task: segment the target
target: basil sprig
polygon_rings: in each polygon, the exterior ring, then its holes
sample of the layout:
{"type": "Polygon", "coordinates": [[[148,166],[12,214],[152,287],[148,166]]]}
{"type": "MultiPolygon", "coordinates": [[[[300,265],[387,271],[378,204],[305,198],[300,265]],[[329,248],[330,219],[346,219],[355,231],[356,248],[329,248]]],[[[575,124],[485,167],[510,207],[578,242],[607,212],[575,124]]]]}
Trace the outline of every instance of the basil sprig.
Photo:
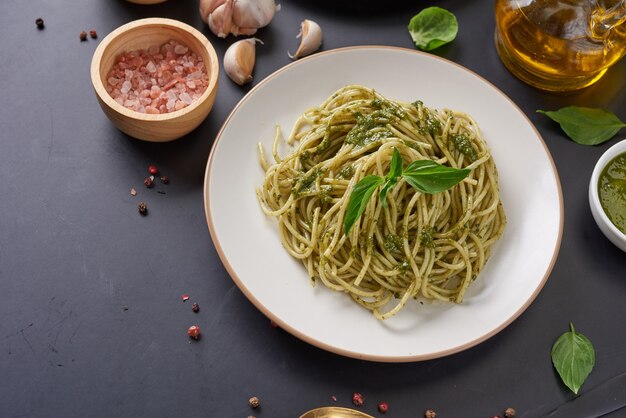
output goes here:
{"type": "Polygon", "coordinates": [[[603,109],[572,106],[568,106],[555,111],[551,111],[537,110],[538,113],[544,114],[559,124],[564,132],[573,140],[582,145],[597,145],[607,141],[617,134],[620,129],[626,126],[614,113],[603,109]]]}
{"type": "Polygon", "coordinates": [[[394,147],[394,152],[390,163],[389,172],[385,177],[374,175],[369,175],[360,180],[354,187],[351,193],[344,221],[344,233],[347,235],[354,224],[364,211],[369,200],[378,187],[383,186],[378,194],[384,208],[387,204],[386,197],[388,192],[397,183],[399,178],[403,178],[410,185],[422,193],[435,194],[449,189],[460,182],[469,175],[471,169],[459,169],[441,165],[431,160],[417,160],[411,163],[403,171],[402,164],[402,159],[398,150],[394,147]]]}
{"type": "Polygon", "coordinates": [[[575,331],[573,324],[570,323],[570,331],[563,334],[557,339],[552,348],[551,355],[553,364],[565,385],[576,394],[594,367],[595,359],[595,352],[591,341],[584,335],[575,331]]]}
{"type": "Polygon", "coordinates": [[[412,18],[408,26],[408,30],[416,46],[420,49],[426,51],[430,51],[450,42],[454,40],[458,32],[458,23],[454,14],[445,9],[438,7],[429,7],[424,9],[412,18]]]}

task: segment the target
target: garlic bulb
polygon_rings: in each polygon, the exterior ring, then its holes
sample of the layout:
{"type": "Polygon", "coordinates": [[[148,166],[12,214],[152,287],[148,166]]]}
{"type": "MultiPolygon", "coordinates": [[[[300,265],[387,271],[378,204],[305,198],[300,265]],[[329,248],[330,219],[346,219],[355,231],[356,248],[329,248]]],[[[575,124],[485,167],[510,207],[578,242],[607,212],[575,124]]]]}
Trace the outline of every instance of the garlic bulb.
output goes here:
{"type": "Polygon", "coordinates": [[[301,24],[300,33],[296,36],[302,40],[296,52],[292,55],[288,52],[289,57],[293,59],[297,59],[310,54],[316,51],[320,48],[322,41],[322,31],[320,26],[316,22],[306,19],[301,24]]]}
{"type": "Polygon", "coordinates": [[[234,43],[226,50],[223,63],[224,69],[229,78],[239,85],[243,85],[253,80],[252,74],[255,63],[255,47],[257,42],[262,43],[262,41],[256,38],[248,38],[234,43]]]}
{"type": "Polygon", "coordinates": [[[234,35],[251,35],[256,33],[257,29],[268,25],[271,21],[275,13],[280,8],[276,6],[275,0],[200,0],[199,5],[199,9],[202,20],[209,25],[212,32],[219,37],[225,38],[230,32],[234,35]]]}

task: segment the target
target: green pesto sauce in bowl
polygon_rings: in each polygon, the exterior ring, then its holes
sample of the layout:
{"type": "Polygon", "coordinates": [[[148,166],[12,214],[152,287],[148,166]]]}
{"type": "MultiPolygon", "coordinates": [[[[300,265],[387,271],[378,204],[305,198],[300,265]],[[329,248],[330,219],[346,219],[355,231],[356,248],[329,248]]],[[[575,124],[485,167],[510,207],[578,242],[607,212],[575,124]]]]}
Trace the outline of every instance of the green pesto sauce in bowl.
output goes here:
{"type": "Polygon", "coordinates": [[[626,153],[622,153],[611,160],[605,167],[599,176],[598,185],[598,194],[603,210],[611,221],[622,233],[626,234],[626,153]]]}

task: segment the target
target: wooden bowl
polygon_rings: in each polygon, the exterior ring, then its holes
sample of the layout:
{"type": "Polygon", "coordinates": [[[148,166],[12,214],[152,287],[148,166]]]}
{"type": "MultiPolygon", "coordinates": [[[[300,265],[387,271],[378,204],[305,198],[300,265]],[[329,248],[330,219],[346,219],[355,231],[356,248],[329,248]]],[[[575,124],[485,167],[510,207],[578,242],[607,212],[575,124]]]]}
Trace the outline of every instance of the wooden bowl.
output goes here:
{"type": "Polygon", "coordinates": [[[116,29],[102,40],[94,53],[91,64],[91,77],[93,86],[100,105],[107,116],[121,131],[137,139],[156,142],[163,142],[180,138],[194,129],[206,119],[214,103],[218,87],[219,64],[216,52],[207,38],[193,27],[178,21],[164,18],[148,18],[131,22],[116,29]],[[163,114],[145,114],[131,110],[117,103],[106,90],[107,74],[113,66],[116,57],[127,51],[149,48],[154,45],[161,45],[170,40],[174,40],[187,46],[203,60],[208,73],[208,87],[201,97],[183,109],[163,114]]]}

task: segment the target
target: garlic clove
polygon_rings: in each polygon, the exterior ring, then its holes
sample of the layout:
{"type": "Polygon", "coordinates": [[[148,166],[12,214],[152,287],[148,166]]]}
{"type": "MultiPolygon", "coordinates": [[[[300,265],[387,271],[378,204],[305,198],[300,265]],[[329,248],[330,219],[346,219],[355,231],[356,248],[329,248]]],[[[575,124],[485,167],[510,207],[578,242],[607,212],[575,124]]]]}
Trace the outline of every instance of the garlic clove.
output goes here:
{"type": "Polygon", "coordinates": [[[249,28],[233,26],[231,28],[231,32],[234,36],[243,35],[252,35],[256,33],[257,32],[257,28],[249,28]]]}
{"type": "Polygon", "coordinates": [[[240,85],[248,83],[253,79],[252,74],[255,63],[255,55],[256,43],[258,42],[262,44],[262,41],[256,38],[248,38],[234,43],[226,50],[223,63],[224,69],[231,80],[240,85]]]}
{"type": "Polygon", "coordinates": [[[300,32],[297,37],[301,39],[301,42],[296,52],[292,55],[288,52],[289,57],[292,59],[297,59],[310,54],[318,50],[322,43],[322,31],[320,26],[315,22],[306,18],[301,24],[300,32]]]}
{"type": "Polygon", "coordinates": [[[228,0],[199,0],[199,9],[200,15],[202,19],[205,23],[208,23],[209,15],[218,7],[225,3],[228,0]]]}
{"type": "Polygon", "coordinates": [[[230,33],[232,25],[232,17],[234,1],[232,0],[227,0],[221,4],[210,13],[208,17],[208,23],[212,32],[219,37],[224,38],[230,33]]]}
{"type": "Polygon", "coordinates": [[[274,16],[277,8],[274,0],[236,0],[233,12],[233,22],[235,26],[246,28],[260,28],[268,25],[274,16]]]}

